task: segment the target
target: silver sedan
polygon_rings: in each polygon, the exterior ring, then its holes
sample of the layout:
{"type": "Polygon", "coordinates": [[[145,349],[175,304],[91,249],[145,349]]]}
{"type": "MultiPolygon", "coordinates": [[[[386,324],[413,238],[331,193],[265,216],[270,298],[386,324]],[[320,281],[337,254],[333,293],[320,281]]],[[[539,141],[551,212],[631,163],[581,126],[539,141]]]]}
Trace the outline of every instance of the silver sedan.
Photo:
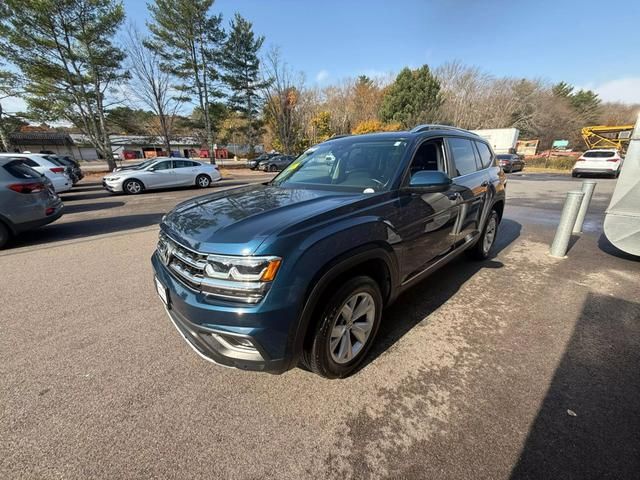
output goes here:
{"type": "Polygon", "coordinates": [[[221,175],[215,165],[207,164],[184,158],[159,158],[154,161],[144,163],[136,167],[113,172],[103,178],[103,187],[112,192],[124,192],[128,194],[138,194],[145,190],[186,186],[196,186],[202,188],[210,187],[211,183],[221,180],[221,175]]]}

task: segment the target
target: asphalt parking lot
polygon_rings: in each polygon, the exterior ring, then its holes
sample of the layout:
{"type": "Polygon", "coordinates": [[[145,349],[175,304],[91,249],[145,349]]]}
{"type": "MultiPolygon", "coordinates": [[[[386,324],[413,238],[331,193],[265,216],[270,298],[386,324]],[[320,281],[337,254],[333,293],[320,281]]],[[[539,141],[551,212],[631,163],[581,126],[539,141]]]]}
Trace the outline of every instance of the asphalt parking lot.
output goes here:
{"type": "MultiPolygon", "coordinates": [[[[637,478],[640,467],[640,261],[616,251],[602,236],[602,219],[616,180],[600,179],[583,234],[574,237],[568,259],[556,260],[546,255],[566,192],[582,182],[563,175],[523,173],[508,176],[508,203],[492,260],[477,263],[460,258],[402,296],[386,312],[376,344],[363,369],[347,380],[327,381],[297,368],[281,376],[231,370],[214,366],[197,357],[174,330],[154,292],[150,262],[161,216],[181,200],[204,193],[195,189],[147,193],[136,197],[106,194],[99,185],[87,182],[62,196],[68,212],[59,222],[21,238],[12,249],[0,252],[0,478],[215,478],[246,479],[353,478],[637,478]]],[[[270,177],[238,172],[213,188],[225,188],[270,177]]]]}

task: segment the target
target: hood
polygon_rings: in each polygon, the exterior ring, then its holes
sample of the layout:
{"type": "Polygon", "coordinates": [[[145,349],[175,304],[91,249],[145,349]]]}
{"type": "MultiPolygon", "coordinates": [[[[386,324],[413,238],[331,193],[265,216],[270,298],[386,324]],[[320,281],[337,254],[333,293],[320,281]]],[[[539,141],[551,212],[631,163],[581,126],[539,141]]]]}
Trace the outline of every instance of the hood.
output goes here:
{"type": "Polygon", "coordinates": [[[304,189],[289,189],[264,185],[253,185],[224,191],[192,199],[182,203],[164,217],[161,228],[180,242],[195,250],[210,253],[221,253],[243,255],[252,254],[267,237],[313,217],[351,203],[361,198],[363,194],[304,189]]]}

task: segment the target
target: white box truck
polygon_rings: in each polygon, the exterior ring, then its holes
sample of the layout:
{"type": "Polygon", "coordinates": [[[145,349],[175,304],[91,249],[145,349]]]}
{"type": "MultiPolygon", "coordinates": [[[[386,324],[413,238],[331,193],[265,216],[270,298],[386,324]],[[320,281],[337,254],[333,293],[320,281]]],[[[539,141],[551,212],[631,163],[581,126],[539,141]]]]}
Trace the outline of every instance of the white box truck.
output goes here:
{"type": "Polygon", "coordinates": [[[489,129],[471,130],[475,133],[487,140],[491,145],[496,154],[516,153],[517,142],[519,135],[519,130],[515,128],[505,128],[501,129],[489,129]]]}

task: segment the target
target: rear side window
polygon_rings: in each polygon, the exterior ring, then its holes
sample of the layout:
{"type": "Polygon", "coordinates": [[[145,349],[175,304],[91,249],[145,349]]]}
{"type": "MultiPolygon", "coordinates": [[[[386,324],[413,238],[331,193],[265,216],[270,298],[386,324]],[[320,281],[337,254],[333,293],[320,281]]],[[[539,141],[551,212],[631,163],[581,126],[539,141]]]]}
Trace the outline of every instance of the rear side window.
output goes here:
{"type": "Polygon", "coordinates": [[[12,160],[2,167],[11,175],[16,178],[23,179],[41,179],[41,175],[30,167],[25,164],[22,160],[12,160]]]}
{"type": "Polygon", "coordinates": [[[454,161],[456,176],[466,175],[477,171],[477,167],[473,144],[470,140],[462,138],[448,138],[447,141],[454,161]]]}
{"type": "Polygon", "coordinates": [[[478,149],[478,151],[482,168],[486,168],[490,167],[493,163],[493,157],[490,149],[485,143],[481,142],[475,142],[478,149]]]}
{"type": "Polygon", "coordinates": [[[27,157],[17,157],[15,161],[18,161],[30,167],[39,167],[40,165],[38,163],[27,157]]]}
{"type": "Polygon", "coordinates": [[[178,160],[174,160],[174,168],[185,168],[193,166],[193,162],[189,161],[178,160]]]}

